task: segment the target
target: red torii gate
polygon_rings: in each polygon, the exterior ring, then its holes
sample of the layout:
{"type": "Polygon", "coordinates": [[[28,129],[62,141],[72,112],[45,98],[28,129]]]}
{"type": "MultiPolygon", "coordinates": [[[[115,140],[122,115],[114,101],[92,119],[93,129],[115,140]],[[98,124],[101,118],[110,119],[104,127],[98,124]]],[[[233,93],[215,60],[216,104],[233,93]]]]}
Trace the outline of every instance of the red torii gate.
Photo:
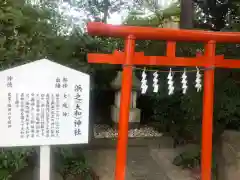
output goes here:
{"type": "Polygon", "coordinates": [[[207,68],[204,73],[203,109],[202,130],[201,178],[203,180],[211,180],[212,152],[213,111],[214,99],[214,68],[240,68],[240,60],[232,60],[224,59],[224,55],[216,56],[215,53],[215,47],[217,42],[236,43],[240,42],[240,33],[228,32],[216,32],[193,30],[189,30],[169,29],[145,27],[109,25],[97,22],[93,22],[87,24],[87,30],[90,35],[125,38],[125,52],[120,52],[116,51],[112,54],[102,54],[92,53],[88,54],[88,63],[95,63],[118,64],[123,64],[123,71],[120,108],[117,153],[115,176],[115,180],[124,180],[125,178],[126,161],[127,157],[128,131],[129,110],[130,106],[132,79],[132,66],[137,65],[177,66],[185,66],[194,67],[199,66],[207,68]],[[144,53],[139,52],[135,52],[135,39],[148,40],[167,40],[167,49],[166,56],[144,56],[144,53]],[[205,43],[205,51],[204,55],[193,57],[195,58],[176,57],[176,41],[188,41],[201,42],[205,43]]]}

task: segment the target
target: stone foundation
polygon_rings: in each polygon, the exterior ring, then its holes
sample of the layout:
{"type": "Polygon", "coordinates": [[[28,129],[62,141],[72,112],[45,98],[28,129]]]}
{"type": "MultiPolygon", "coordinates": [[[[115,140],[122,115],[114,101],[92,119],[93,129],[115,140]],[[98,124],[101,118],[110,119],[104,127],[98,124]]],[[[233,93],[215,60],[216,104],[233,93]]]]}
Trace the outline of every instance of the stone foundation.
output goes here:
{"type": "MultiPolygon", "coordinates": [[[[139,129],[140,127],[140,123],[129,123],[128,127],[129,131],[131,129],[139,129]]],[[[118,130],[118,123],[113,122],[113,129],[118,130]]]]}
{"type": "Polygon", "coordinates": [[[225,131],[222,136],[222,140],[220,146],[217,151],[220,149],[219,153],[217,153],[217,158],[218,160],[217,165],[218,170],[217,179],[220,180],[239,180],[240,178],[240,132],[234,131],[225,131]]]}

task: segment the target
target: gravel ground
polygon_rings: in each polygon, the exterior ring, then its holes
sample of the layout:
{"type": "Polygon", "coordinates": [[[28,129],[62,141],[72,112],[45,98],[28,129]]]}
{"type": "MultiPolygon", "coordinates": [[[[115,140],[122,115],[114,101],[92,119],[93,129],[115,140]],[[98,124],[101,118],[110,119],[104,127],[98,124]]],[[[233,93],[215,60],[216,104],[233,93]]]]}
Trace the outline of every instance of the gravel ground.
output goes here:
{"type": "MultiPolygon", "coordinates": [[[[144,126],[139,128],[134,129],[130,129],[128,133],[129,135],[129,137],[160,137],[164,134],[160,133],[153,128],[148,126],[144,126]]],[[[118,133],[116,129],[114,129],[107,125],[95,125],[94,128],[94,134],[95,138],[116,138],[118,135],[118,133]]]]}

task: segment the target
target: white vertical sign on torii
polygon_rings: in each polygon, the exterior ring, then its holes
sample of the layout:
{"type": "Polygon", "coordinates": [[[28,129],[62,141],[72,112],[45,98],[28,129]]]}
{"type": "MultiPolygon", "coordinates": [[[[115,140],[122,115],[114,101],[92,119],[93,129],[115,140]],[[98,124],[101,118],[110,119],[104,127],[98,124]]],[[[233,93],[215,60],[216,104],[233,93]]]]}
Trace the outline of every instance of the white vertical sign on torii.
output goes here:
{"type": "Polygon", "coordinates": [[[40,180],[49,180],[50,176],[50,145],[77,144],[83,144],[88,143],[89,109],[89,102],[90,80],[89,75],[69,68],[45,59],[27,64],[0,72],[0,138],[0,147],[33,146],[40,146],[40,180]]]}

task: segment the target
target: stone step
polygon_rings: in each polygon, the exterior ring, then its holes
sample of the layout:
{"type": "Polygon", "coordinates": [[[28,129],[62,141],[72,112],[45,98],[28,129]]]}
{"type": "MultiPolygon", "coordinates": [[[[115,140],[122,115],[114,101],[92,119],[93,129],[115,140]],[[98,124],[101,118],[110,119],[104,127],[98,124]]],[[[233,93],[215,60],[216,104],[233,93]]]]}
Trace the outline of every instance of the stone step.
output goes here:
{"type": "MultiPolygon", "coordinates": [[[[172,148],[174,143],[173,142],[172,138],[164,136],[160,137],[143,137],[129,138],[128,141],[128,147],[147,147],[166,148],[172,148]]],[[[117,138],[97,138],[90,140],[89,144],[83,145],[79,148],[87,150],[96,149],[103,149],[114,148],[115,150],[117,143],[117,138]]]]}
{"type": "MultiPolygon", "coordinates": [[[[126,180],[168,180],[166,176],[165,177],[164,172],[152,158],[150,155],[148,147],[129,147],[128,150],[128,158],[126,172],[126,180]]],[[[87,159],[87,161],[96,173],[99,176],[100,180],[114,180],[114,177],[116,154],[114,149],[104,149],[102,150],[90,150],[85,152],[85,156],[87,159]]]]}
{"type": "Polygon", "coordinates": [[[139,148],[135,147],[133,148],[129,148],[128,153],[128,164],[126,176],[127,177],[126,180],[167,180],[167,176],[164,173],[164,172],[152,158],[150,155],[149,150],[149,148],[139,148]]]}
{"type": "Polygon", "coordinates": [[[151,156],[162,170],[164,173],[168,178],[168,180],[197,180],[191,175],[190,171],[182,169],[181,167],[176,166],[172,163],[174,159],[182,150],[182,149],[164,148],[160,149],[151,149],[150,154],[151,156]]]}

